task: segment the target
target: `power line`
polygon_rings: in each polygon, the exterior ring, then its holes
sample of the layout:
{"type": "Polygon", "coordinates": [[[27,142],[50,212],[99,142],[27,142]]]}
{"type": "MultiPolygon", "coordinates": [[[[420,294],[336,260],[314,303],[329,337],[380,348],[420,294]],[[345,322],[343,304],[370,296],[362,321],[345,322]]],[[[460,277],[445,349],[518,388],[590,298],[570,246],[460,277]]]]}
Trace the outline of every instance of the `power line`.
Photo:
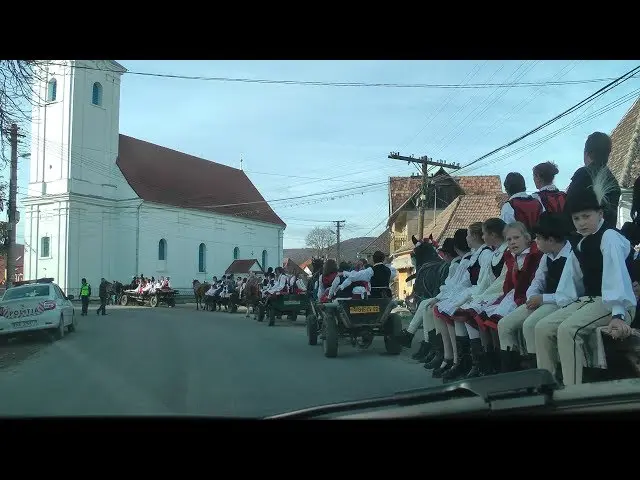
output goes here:
{"type": "MultiPolygon", "coordinates": [[[[589,79],[556,81],[552,80],[533,82],[503,83],[452,84],[420,83],[411,84],[407,83],[357,82],[287,80],[277,79],[254,79],[238,77],[229,77],[197,76],[134,71],[128,71],[124,74],[154,77],[190,80],[245,83],[291,85],[306,86],[356,87],[411,88],[454,89],[512,88],[517,87],[524,88],[544,86],[554,86],[575,85],[595,83],[600,83],[613,80],[613,77],[589,79]]],[[[103,71],[111,71],[111,69],[74,65],[70,68],[103,71]]],[[[68,67],[70,65],[49,62],[50,65],[68,67]]]]}
{"type": "Polygon", "coordinates": [[[600,96],[631,78],[636,71],[640,70],[640,66],[638,66],[598,90],[573,106],[549,120],[517,138],[470,162],[462,167],[464,169],[508,147],[513,145],[530,136],[567,115],[571,113],[600,96]]]}

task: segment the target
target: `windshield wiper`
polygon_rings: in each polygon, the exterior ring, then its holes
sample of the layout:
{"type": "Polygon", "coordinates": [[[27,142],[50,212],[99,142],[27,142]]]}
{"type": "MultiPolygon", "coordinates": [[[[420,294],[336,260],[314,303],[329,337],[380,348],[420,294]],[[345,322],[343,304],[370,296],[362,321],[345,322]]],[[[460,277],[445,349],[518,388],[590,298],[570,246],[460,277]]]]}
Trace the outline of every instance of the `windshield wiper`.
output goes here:
{"type": "Polygon", "coordinates": [[[533,369],[519,372],[507,373],[458,381],[433,387],[429,387],[398,392],[393,395],[340,403],[318,406],[266,417],[268,419],[311,419],[334,413],[347,412],[390,406],[404,406],[437,402],[460,398],[482,398],[491,410],[500,410],[541,406],[549,404],[552,398],[553,392],[560,387],[553,376],[549,371],[541,369],[533,369]]]}

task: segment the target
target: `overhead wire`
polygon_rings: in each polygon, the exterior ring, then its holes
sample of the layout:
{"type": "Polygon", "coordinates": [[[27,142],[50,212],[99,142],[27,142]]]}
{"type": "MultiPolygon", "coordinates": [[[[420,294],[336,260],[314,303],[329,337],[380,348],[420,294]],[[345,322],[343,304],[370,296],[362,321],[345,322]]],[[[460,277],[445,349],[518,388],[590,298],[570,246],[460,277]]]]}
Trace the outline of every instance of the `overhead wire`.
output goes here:
{"type": "MultiPolygon", "coordinates": [[[[271,84],[309,86],[357,87],[411,88],[456,89],[468,89],[506,87],[517,87],[526,88],[549,85],[554,86],[577,85],[581,84],[600,83],[613,80],[609,77],[588,79],[557,81],[520,82],[515,84],[493,83],[463,84],[413,83],[358,82],[334,81],[316,81],[269,79],[215,76],[168,74],[127,70],[124,74],[152,77],[189,80],[225,82],[242,83],[271,84]]],[[[113,69],[49,62],[50,65],[66,67],[77,69],[105,71],[113,71],[113,69]]]]}

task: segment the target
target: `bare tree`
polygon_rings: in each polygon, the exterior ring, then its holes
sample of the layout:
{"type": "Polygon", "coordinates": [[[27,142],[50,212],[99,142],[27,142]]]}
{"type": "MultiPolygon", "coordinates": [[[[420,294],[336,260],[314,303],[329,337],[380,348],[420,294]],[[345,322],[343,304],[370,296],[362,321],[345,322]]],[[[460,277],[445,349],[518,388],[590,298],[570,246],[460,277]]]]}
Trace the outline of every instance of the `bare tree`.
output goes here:
{"type": "Polygon", "coordinates": [[[0,60],[0,132],[0,153],[4,162],[8,161],[9,155],[5,146],[9,129],[13,123],[23,126],[31,120],[31,112],[33,104],[40,104],[42,100],[35,88],[41,75],[40,71],[41,61],[27,60],[0,60]]]}
{"type": "Polygon", "coordinates": [[[315,227],[306,235],[306,246],[315,250],[315,255],[318,257],[327,255],[331,246],[335,243],[335,235],[330,227],[315,227]]]}

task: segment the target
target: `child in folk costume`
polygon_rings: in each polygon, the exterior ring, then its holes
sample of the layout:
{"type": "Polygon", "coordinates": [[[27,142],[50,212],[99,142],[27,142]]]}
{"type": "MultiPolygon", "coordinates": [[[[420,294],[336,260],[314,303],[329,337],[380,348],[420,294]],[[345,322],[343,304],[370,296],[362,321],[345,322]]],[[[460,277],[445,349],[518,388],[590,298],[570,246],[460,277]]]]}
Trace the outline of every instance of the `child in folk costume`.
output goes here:
{"type": "Polygon", "coordinates": [[[507,224],[519,221],[525,224],[530,231],[537,223],[539,216],[544,210],[542,203],[537,199],[526,193],[526,183],[524,178],[519,172],[511,172],[505,178],[504,184],[505,190],[510,197],[501,208],[501,213],[500,218],[507,224]]]}
{"type": "Polygon", "coordinates": [[[318,282],[318,286],[317,297],[319,302],[324,303],[330,301],[328,297],[329,290],[334,280],[338,274],[338,266],[336,260],[332,259],[327,259],[324,264],[323,268],[322,273],[319,277],[318,282]]]}
{"type": "MultiPolygon", "coordinates": [[[[417,309],[413,319],[407,329],[403,331],[403,342],[405,347],[409,348],[413,338],[420,324],[423,324],[423,334],[424,340],[421,342],[419,350],[411,358],[421,361],[427,357],[431,350],[435,346],[437,333],[432,313],[430,308],[437,300],[437,298],[422,300],[417,309]]],[[[444,241],[441,249],[453,257],[450,262],[448,274],[443,285],[440,286],[440,298],[444,297],[444,292],[451,289],[451,287],[459,283],[459,279],[461,275],[460,270],[468,268],[469,261],[472,255],[467,241],[468,229],[458,229],[455,233],[453,238],[449,238],[444,241]],[[451,246],[448,246],[449,239],[451,246]]]]}
{"type": "Polygon", "coordinates": [[[465,376],[471,378],[483,373],[480,368],[485,362],[489,364],[498,363],[499,359],[491,347],[492,343],[487,332],[478,328],[475,317],[484,307],[493,303],[502,295],[503,286],[506,275],[506,267],[505,262],[508,245],[504,237],[504,230],[505,224],[501,219],[493,218],[483,222],[483,240],[494,249],[489,265],[481,271],[477,287],[470,297],[459,303],[454,312],[439,310],[439,314],[445,314],[445,320],[450,323],[454,322],[461,325],[454,328],[459,332],[467,332],[456,335],[456,340],[458,352],[458,363],[449,371],[442,375],[445,380],[452,380],[465,376]],[[485,347],[474,353],[482,363],[472,361],[472,344],[477,350],[477,344],[485,347]]]}
{"type": "Polygon", "coordinates": [[[560,309],[539,321],[535,328],[535,339],[538,367],[556,373],[556,361],[560,361],[564,384],[569,385],[582,383],[583,366],[598,366],[596,328],[606,326],[611,336],[628,336],[631,332],[630,325],[637,301],[633,291],[631,278],[633,251],[629,241],[617,231],[605,224],[604,213],[607,195],[610,190],[617,188],[617,184],[610,180],[608,169],[601,169],[592,179],[592,185],[578,189],[571,189],[568,194],[566,206],[577,231],[582,237],[573,250],[565,264],[556,293],[556,301],[560,309]]]}
{"type": "Polygon", "coordinates": [[[546,162],[536,165],[533,169],[533,174],[534,182],[538,191],[530,196],[539,200],[546,212],[555,213],[562,213],[566,200],[566,193],[559,190],[553,183],[555,178],[559,171],[555,163],[551,162],[546,162]]]}
{"type": "MultiPolygon", "coordinates": [[[[503,295],[491,305],[485,307],[475,318],[479,328],[489,328],[492,335],[488,338],[492,345],[483,345],[486,351],[499,351],[501,360],[501,371],[505,372],[519,370],[519,355],[512,355],[511,350],[501,351],[497,331],[498,325],[501,319],[526,302],[526,293],[533,280],[543,254],[532,240],[531,235],[525,225],[520,222],[516,222],[505,226],[505,236],[509,245],[509,249],[505,256],[507,271],[503,286],[503,295]]],[[[476,346],[472,342],[471,349],[473,361],[482,371],[482,350],[476,341],[476,346]]],[[[492,373],[490,370],[484,373],[492,373]]]]}
{"type": "Polygon", "coordinates": [[[336,297],[339,298],[352,298],[352,289],[344,290],[338,290],[338,286],[340,286],[346,279],[345,273],[351,272],[351,266],[348,262],[342,261],[338,267],[338,273],[333,280],[329,289],[327,296],[328,300],[331,300],[336,297]]]}
{"type": "Polygon", "coordinates": [[[382,251],[376,251],[373,255],[373,265],[359,271],[343,272],[343,275],[347,277],[339,286],[337,291],[353,288],[352,284],[356,282],[367,282],[360,285],[368,284],[368,288],[371,298],[378,298],[391,297],[391,290],[389,286],[397,276],[398,272],[392,265],[384,263],[386,256],[382,251]]]}
{"type": "Polygon", "coordinates": [[[426,314],[433,317],[435,328],[438,333],[432,355],[426,357],[424,368],[430,370],[434,370],[433,376],[439,378],[449,369],[458,364],[459,360],[458,356],[461,338],[467,336],[466,329],[462,323],[447,322],[448,317],[440,313],[441,311],[454,313],[458,306],[471,296],[472,292],[476,289],[483,270],[490,267],[492,255],[491,247],[483,242],[483,231],[481,222],[477,222],[470,225],[468,230],[467,241],[472,253],[463,271],[462,266],[457,270],[460,274],[450,288],[442,289],[434,301],[432,301],[433,308],[428,308],[426,314]]]}
{"type": "Polygon", "coordinates": [[[501,319],[498,324],[499,343],[502,352],[511,352],[502,355],[511,355],[511,366],[523,362],[530,368],[536,368],[536,360],[535,327],[540,320],[554,312],[559,308],[556,303],[556,290],[567,259],[571,251],[571,245],[567,238],[564,214],[544,212],[540,217],[538,225],[534,229],[538,249],[544,254],[541,259],[538,268],[530,285],[526,292],[526,302],[501,319]],[[521,345],[519,334],[522,330],[525,345],[521,345]]]}

